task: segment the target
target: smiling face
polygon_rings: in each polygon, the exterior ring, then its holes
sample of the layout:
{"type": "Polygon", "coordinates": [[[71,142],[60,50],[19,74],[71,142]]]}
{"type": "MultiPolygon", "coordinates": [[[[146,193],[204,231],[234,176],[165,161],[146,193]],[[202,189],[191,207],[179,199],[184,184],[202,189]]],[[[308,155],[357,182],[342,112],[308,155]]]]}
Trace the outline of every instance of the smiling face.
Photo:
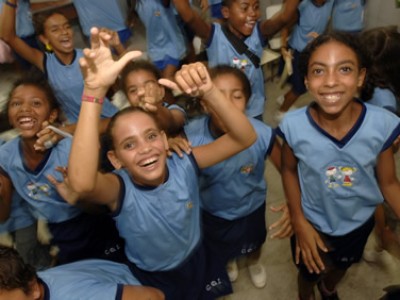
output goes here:
{"type": "MultiPolygon", "coordinates": [[[[243,84],[239,78],[232,74],[226,73],[217,75],[213,80],[214,85],[231,101],[233,105],[241,111],[245,113],[247,102],[247,97],[244,90],[243,84]]],[[[221,121],[217,115],[217,114],[212,111],[206,107],[207,112],[211,115],[211,124],[213,131],[217,134],[223,134],[227,132],[225,125],[221,121]]]]}
{"type": "Polygon", "coordinates": [[[168,145],[165,134],[158,127],[153,118],[143,111],[131,111],[133,112],[125,113],[118,117],[112,128],[111,132],[113,139],[114,150],[108,152],[108,156],[114,167],[118,169],[123,167],[128,170],[134,182],[140,185],[147,186],[157,186],[163,183],[166,179],[166,152],[168,145]]]}
{"type": "Polygon", "coordinates": [[[132,106],[138,106],[140,101],[144,97],[153,97],[157,99],[162,99],[164,95],[164,89],[158,84],[157,79],[150,71],[138,69],[129,73],[125,78],[124,87],[125,93],[129,101],[132,106]]]}
{"type": "Polygon", "coordinates": [[[356,54],[352,49],[344,44],[334,40],[331,40],[319,46],[311,55],[309,60],[307,74],[305,78],[305,83],[309,91],[314,97],[316,102],[321,110],[328,115],[339,115],[345,111],[353,101],[363,83],[365,76],[365,69],[360,69],[360,63],[356,54]]]}
{"type": "Polygon", "coordinates": [[[230,5],[222,7],[222,13],[225,19],[227,19],[228,25],[231,31],[240,38],[245,37],[251,35],[256,25],[257,21],[260,17],[260,9],[259,0],[234,0],[230,5]]]}
{"type": "Polygon", "coordinates": [[[74,48],[73,35],[73,31],[69,22],[67,18],[60,14],[55,13],[48,17],[45,21],[43,25],[44,32],[39,37],[41,41],[45,44],[50,44],[55,52],[59,52],[65,54],[69,54],[73,52],[74,48]]]}
{"type": "Polygon", "coordinates": [[[8,115],[10,124],[20,132],[22,138],[36,138],[36,134],[41,130],[41,126],[44,121],[50,121],[50,123],[57,119],[58,113],[56,109],[51,109],[46,93],[41,89],[35,85],[23,84],[16,87],[11,94],[8,104],[8,115]]]}

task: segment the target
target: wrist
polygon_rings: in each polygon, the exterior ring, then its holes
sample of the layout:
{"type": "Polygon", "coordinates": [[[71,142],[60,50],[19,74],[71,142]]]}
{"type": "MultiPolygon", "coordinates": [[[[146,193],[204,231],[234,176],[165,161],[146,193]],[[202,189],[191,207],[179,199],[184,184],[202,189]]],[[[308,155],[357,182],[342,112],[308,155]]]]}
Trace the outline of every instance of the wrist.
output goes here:
{"type": "Polygon", "coordinates": [[[87,102],[96,103],[102,105],[104,103],[104,99],[106,98],[102,97],[98,97],[90,95],[84,94],[83,94],[81,98],[81,99],[83,102],[87,102]]]}
{"type": "Polygon", "coordinates": [[[10,7],[15,8],[17,8],[17,3],[15,1],[11,0],[7,0],[6,2],[5,0],[5,4],[10,7]]]}

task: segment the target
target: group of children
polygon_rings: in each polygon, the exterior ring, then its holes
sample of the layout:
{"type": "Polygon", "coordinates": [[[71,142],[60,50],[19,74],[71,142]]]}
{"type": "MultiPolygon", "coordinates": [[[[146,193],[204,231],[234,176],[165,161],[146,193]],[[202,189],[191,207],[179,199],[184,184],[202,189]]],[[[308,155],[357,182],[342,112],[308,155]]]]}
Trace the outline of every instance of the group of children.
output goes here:
{"type": "MultiPolygon", "coordinates": [[[[392,112],[367,103],[372,91],[386,90],[387,94],[398,95],[398,86],[393,79],[398,69],[382,67],[388,56],[378,46],[368,54],[361,45],[379,39],[367,31],[360,38],[344,33],[319,34],[299,52],[299,73],[314,101],[309,106],[286,114],[276,131],[261,121],[265,100],[264,81],[258,58],[267,39],[293,21],[299,0],[287,0],[282,11],[271,19],[260,21],[260,9],[258,0],[231,0],[222,2],[220,11],[225,22],[206,23],[187,0],[161,1],[132,1],[132,6],[147,28],[153,28],[147,37],[150,62],[139,59],[141,52],[129,50],[116,60],[110,48],[119,48],[121,41],[112,31],[92,28],[89,48],[82,50],[74,49],[72,31],[67,19],[60,13],[43,14],[35,29],[40,41],[52,49],[51,54],[28,46],[15,33],[15,11],[20,1],[8,0],[3,7],[1,36],[15,51],[45,74],[48,82],[30,76],[14,83],[5,109],[11,126],[18,129],[19,136],[0,147],[0,221],[8,220],[19,196],[35,218],[46,220],[51,234],[51,244],[57,246],[56,267],[36,274],[12,249],[0,247],[0,297],[8,299],[15,293],[35,299],[148,299],[214,299],[232,292],[231,281],[235,281],[235,260],[245,254],[252,283],[260,288],[266,285],[266,272],[259,259],[267,233],[265,216],[267,187],[264,177],[265,161],[268,156],[282,176],[287,204],[272,209],[283,214],[270,228],[278,227],[275,238],[291,237],[293,257],[298,269],[298,299],[315,299],[313,286],[317,286],[323,299],[340,299],[335,288],[352,264],[359,261],[373,226],[375,208],[384,201],[400,216],[400,184],[396,176],[393,154],[395,141],[400,134],[400,119],[392,112]],[[179,66],[183,53],[168,47],[168,33],[179,29],[163,23],[173,17],[172,2],[183,21],[205,42],[209,69],[200,62],[179,66]],[[165,103],[167,93],[183,93],[200,100],[205,115],[189,120],[182,107],[165,103]],[[128,108],[118,111],[106,97],[117,78],[130,104],[128,108]],[[70,126],[53,129],[49,125],[60,125],[63,112],[70,126]],[[383,57],[380,65],[370,64],[370,57],[383,57]],[[74,133],[74,137],[61,138],[66,129],[74,133]],[[107,158],[112,166],[102,167],[107,158]]],[[[397,50],[400,40],[397,31],[386,29],[383,34],[397,50]]],[[[378,104],[384,97],[373,94],[378,104]]]]}

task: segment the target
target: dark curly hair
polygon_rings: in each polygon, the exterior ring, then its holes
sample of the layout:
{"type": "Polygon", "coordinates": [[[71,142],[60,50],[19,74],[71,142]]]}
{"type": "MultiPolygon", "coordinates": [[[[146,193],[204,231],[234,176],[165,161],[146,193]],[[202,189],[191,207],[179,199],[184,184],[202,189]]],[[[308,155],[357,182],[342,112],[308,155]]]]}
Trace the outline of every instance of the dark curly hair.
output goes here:
{"type": "Polygon", "coordinates": [[[31,291],[31,285],[32,281],[38,278],[35,269],[30,265],[25,263],[22,258],[16,250],[12,248],[4,246],[0,246],[0,291],[5,290],[10,291],[16,289],[21,289],[27,296],[31,291]]]}
{"type": "Polygon", "coordinates": [[[220,75],[223,75],[230,74],[234,76],[241,82],[243,87],[243,91],[247,101],[250,99],[251,95],[251,85],[248,78],[245,73],[238,69],[234,67],[227,65],[219,65],[214,67],[209,70],[211,79],[214,79],[220,75]]]}
{"type": "Polygon", "coordinates": [[[367,74],[366,81],[361,94],[363,100],[368,100],[372,97],[375,87],[383,88],[391,90],[397,98],[400,98],[400,62],[399,58],[400,50],[400,34],[395,27],[380,27],[364,31],[360,36],[360,40],[366,54],[373,62],[369,68],[367,74]]]}
{"type": "Polygon", "coordinates": [[[156,80],[156,81],[161,78],[161,74],[160,72],[154,64],[146,60],[137,60],[130,62],[125,66],[121,72],[120,77],[120,87],[126,95],[127,93],[127,89],[126,80],[129,74],[140,71],[146,71],[153,75],[156,80]]]}
{"type": "Polygon", "coordinates": [[[63,118],[61,110],[58,102],[48,82],[45,78],[42,73],[33,70],[23,75],[13,83],[11,90],[8,96],[8,100],[6,103],[5,109],[3,111],[6,116],[8,113],[10,102],[12,95],[16,88],[23,85],[33,86],[39,89],[45,93],[47,100],[49,104],[50,110],[54,110],[54,109],[58,111],[58,118],[55,122],[62,122],[63,118]]]}

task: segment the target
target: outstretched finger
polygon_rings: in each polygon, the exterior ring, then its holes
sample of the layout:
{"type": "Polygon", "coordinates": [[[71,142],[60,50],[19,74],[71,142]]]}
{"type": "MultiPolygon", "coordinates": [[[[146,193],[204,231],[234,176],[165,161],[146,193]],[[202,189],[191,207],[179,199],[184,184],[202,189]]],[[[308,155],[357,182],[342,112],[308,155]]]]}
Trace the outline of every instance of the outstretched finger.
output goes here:
{"type": "Polygon", "coordinates": [[[115,62],[118,73],[124,68],[126,64],[127,64],[134,59],[135,59],[141,56],[143,52],[139,51],[127,51],[123,56],[119,58],[119,60],[115,62]]]}
{"type": "Polygon", "coordinates": [[[96,27],[92,27],[90,30],[90,41],[91,49],[95,50],[96,49],[100,48],[100,44],[99,29],[96,27]]]}
{"type": "Polygon", "coordinates": [[[182,92],[182,91],[176,83],[170,80],[165,78],[162,78],[158,80],[158,82],[159,84],[172,90],[175,92],[182,92]]]}
{"type": "Polygon", "coordinates": [[[55,179],[56,178],[51,175],[46,175],[46,177],[50,183],[54,186],[56,186],[60,184],[60,182],[55,179]]]}

